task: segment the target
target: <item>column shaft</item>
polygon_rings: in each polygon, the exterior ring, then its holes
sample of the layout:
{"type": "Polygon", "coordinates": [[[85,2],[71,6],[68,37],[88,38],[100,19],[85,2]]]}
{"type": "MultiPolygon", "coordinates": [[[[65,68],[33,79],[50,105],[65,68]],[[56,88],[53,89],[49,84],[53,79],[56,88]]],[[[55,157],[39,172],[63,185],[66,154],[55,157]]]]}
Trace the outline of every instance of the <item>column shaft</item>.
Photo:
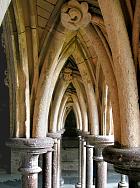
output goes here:
{"type": "Polygon", "coordinates": [[[82,150],[81,165],[81,187],[84,188],[85,188],[86,184],[86,150],[85,145],[86,147],[86,142],[83,138],[82,140],[82,150]]]}
{"type": "Polygon", "coordinates": [[[78,183],[76,185],[77,188],[80,187],[81,187],[81,163],[82,149],[82,140],[81,136],[78,136],[79,140],[79,144],[78,153],[78,183]]]}
{"type": "Polygon", "coordinates": [[[57,158],[58,162],[57,163],[57,188],[61,187],[60,186],[60,182],[61,168],[61,162],[60,151],[61,147],[60,149],[61,144],[61,140],[59,139],[58,138],[57,145],[57,158]]]}
{"type": "Polygon", "coordinates": [[[47,153],[43,155],[43,182],[42,187],[45,188],[51,188],[52,186],[52,151],[48,151],[47,153]]]}
{"type": "Polygon", "coordinates": [[[87,145],[86,148],[86,155],[87,163],[86,168],[87,166],[86,173],[87,173],[86,176],[86,188],[92,188],[93,186],[93,146],[87,145]]]}
{"type": "Polygon", "coordinates": [[[41,170],[40,166],[39,168],[38,165],[38,159],[39,155],[35,154],[34,155],[29,153],[24,153],[22,157],[22,164],[20,168],[19,169],[20,173],[21,171],[22,177],[22,188],[38,188],[38,174],[41,170]]]}
{"type": "Polygon", "coordinates": [[[107,186],[107,163],[104,161],[103,160],[102,152],[103,148],[102,147],[98,145],[98,146],[95,147],[95,155],[94,159],[96,162],[95,161],[96,171],[96,177],[95,188],[106,188],[107,186]]]}
{"type": "Polygon", "coordinates": [[[53,150],[54,148],[53,157],[53,173],[52,177],[53,177],[52,187],[55,188],[57,187],[57,168],[58,164],[57,157],[57,141],[56,139],[54,145],[53,150]]]}
{"type": "Polygon", "coordinates": [[[106,188],[107,186],[107,163],[103,161],[96,161],[96,179],[95,188],[106,188]]]}
{"type": "Polygon", "coordinates": [[[22,178],[22,188],[38,188],[38,174],[26,174],[28,175],[23,175],[22,178]]]}

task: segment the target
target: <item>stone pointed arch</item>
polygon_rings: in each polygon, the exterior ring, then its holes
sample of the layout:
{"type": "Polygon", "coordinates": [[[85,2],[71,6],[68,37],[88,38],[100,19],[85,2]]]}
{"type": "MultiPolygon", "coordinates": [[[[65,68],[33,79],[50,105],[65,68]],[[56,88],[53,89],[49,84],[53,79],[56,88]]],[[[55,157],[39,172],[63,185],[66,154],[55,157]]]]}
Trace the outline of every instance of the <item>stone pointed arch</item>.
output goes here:
{"type": "Polygon", "coordinates": [[[15,90],[12,90],[14,97],[10,99],[13,100],[14,105],[13,103],[15,113],[12,113],[13,119],[15,119],[15,123],[14,126],[16,127],[15,132],[13,136],[16,137],[24,137],[29,138],[30,136],[30,104],[29,97],[30,99],[29,85],[28,64],[27,42],[27,40],[25,30],[25,26],[22,7],[20,1],[17,0],[12,2],[5,18],[4,25],[4,27],[9,29],[10,30],[6,32],[7,37],[11,40],[8,40],[12,43],[8,45],[13,49],[8,49],[10,47],[7,47],[7,48],[9,52],[13,58],[14,59],[10,58],[9,63],[10,70],[14,70],[14,75],[10,78],[11,80],[11,85],[15,85],[15,90]],[[8,25],[10,21],[11,26],[9,27],[8,25]],[[11,64],[11,60],[15,63],[11,64]]]}
{"type": "Polygon", "coordinates": [[[95,50],[96,54],[98,58],[98,62],[99,62],[102,68],[105,78],[105,79],[110,91],[111,91],[110,96],[111,94],[111,100],[113,112],[114,128],[114,134],[115,142],[119,142],[120,144],[121,140],[120,129],[121,129],[120,120],[120,111],[118,97],[118,91],[117,87],[116,78],[113,71],[111,59],[109,57],[103,44],[101,39],[97,33],[95,29],[92,25],[90,25],[87,27],[83,29],[85,36],[87,36],[92,43],[95,50]]]}
{"type": "Polygon", "coordinates": [[[86,101],[84,99],[84,94],[78,81],[75,77],[72,82],[76,90],[77,95],[79,102],[81,110],[82,118],[82,130],[85,132],[89,131],[88,130],[88,117],[87,110],[86,101]]]}
{"type": "MultiPolygon", "coordinates": [[[[48,131],[47,128],[46,124],[48,123],[48,116],[51,100],[51,99],[55,86],[57,80],[60,72],[66,60],[75,50],[75,40],[72,40],[74,41],[69,43],[67,48],[63,49],[66,51],[64,54],[61,52],[62,55],[61,56],[60,53],[61,48],[62,50],[62,46],[63,42],[61,40],[61,46],[58,53],[57,49],[55,53],[53,53],[53,55],[54,59],[50,59],[50,65],[47,65],[47,59],[46,61],[44,65],[43,64],[42,73],[40,78],[40,82],[38,86],[38,90],[39,96],[37,94],[37,99],[35,107],[34,115],[33,134],[35,136],[40,137],[45,136],[46,132],[48,131]],[[47,130],[43,132],[43,135],[41,131],[42,129],[45,130],[47,130]],[[39,110],[41,106],[42,108],[43,109],[39,110]],[[59,60],[58,58],[59,54],[60,56],[59,60]],[[42,82],[44,82],[42,88],[42,82]],[[55,56],[57,53],[57,57],[55,56]],[[46,128],[42,128],[42,126],[44,127],[46,128]],[[44,115],[45,112],[45,117],[44,115]],[[73,49],[72,47],[73,45],[73,49]],[[46,105],[47,103],[47,107],[46,105]],[[35,115],[36,113],[36,117],[35,115]]],[[[56,44],[57,42],[60,43],[57,40],[57,35],[56,37],[56,44]]],[[[50,51],[54,48],[50,46],[50,51]]],[[[54,40],[51,45],[54,46],[54,40]]],[[[48,58],[50,57],[46,57],[46,59],[48,58]]],[[[64,33],[63,36],[64,38],[64,33]]],[[[78,47],[77,50],[79,49],[78,47]]],[[[78,53],[80,52],[79,50],[78,53]]]]}
{"type": "Polygon", "coordinates": [[[46,117],[47,104],[48,104],[47,99],[51,97],[49,94],[49,90],[51,87],[51,81],[53,80],[54,76],[54,70],[55,70],[58,63],[58,58],[60,54],[64,41],[65,36],[63,32],[59,31],[60,24],[58,24],[58,26],[55,31],[54,29],[52,32],[52,34],[51,38],[48,39],[48,44],[49,44],[46,48],[46,56],[42,67],[40,76],[38,84],[36,98],[34,110],[33,121],[33,137],[45,137],[48,130],[47,131],[46,122],[47,122],[46,117]],[[44,127],[44,131],[42,135],[42,126],[44,127]],[[55,49],[54,47],[55,45],[55,49]]]}
{"type": "Polygon", "coordinates": [[[62,119],[65,107],[66,104],[69,98],[70,97],[68,93],[66,92],[63,97],[61,101],[60,108],[58,116],[58,130],[61,130],[63,127],[62,122],[64,121],[62,119]]]}
{"type": "Polygon", "coordinates": [[[52,102],[50,117],[50,122],[49,131],[51,132],[55,132],[57,131],[58,121],[58,116],[61,103],[63,96],[70,82],[71,81],[66,81],[62,78],[61,78],[55,90],[55,94],[54,98],[52,102]]]}
{"type": "Polygon", "coordinates": [[[77,45],[76,44],[76,48],[73,54],[73,56],[77,64],[80,73],[82,78],[83,84],[84,85],[87,97],[89,112],[89,125],[90,133],[94,135],[98,135],[99,133],[99,128],[98,113],[96,101],[95,94],[94,90],[93,85],[92,79],[88,70],[88,68],[86,64],[86,60],[87,62],[88,60],[85,56],[84,50],[80,44],[76,41],[77,45]]]}

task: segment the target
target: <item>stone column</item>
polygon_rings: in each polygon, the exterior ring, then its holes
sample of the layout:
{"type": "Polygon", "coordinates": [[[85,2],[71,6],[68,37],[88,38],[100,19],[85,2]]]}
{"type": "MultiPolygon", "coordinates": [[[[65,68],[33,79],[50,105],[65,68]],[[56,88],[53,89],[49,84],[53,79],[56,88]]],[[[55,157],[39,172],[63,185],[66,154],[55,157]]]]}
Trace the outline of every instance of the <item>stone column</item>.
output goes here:
{"type": "Polygon", "coordinates": [[[57,141],[57,187],[59,188],[60,187],[60,183],[61,169],[61,160],[60,151],[61,147],[60,149],[61,141],[59,138],[57,141]]]}
{"type": "Polygon", "coordinates": [[[38,173],[41,172],[41,168],[39,167],[38,166],[38,159],[39,155],[37,154],[35,155],[26,153],[26,155],[23,154],[22,159],[22,165],[19,169],[20,173],[21,171],[22,177],[22,187],[25,188],[38,188],[38,173]]]}
{"type": "Polygon", "coordinates": [[[87,145],[86,146],[86,158],[87,162],[86,167],[86,188],[93,188],[93,147],[95,146],[87,145]]]}
{"type": "Polygon", "coordinates": [[[61,149],[61,135],[63,134],[64,130],[64,129],[61,130],[55,133],[48,133],[47,136],[53,138],[54,140],[54,145],[53,150],[54,148],[53,155],[53,160],[52,169],[53,167],[52,171],[52,175],[53,179],[52,186],[54,188],[59,188],[61,183],[60,181],[61,181],[61,156],[60,157],[61,149]]]}
{"type": "Polygon", "coordinates": [[[53,178],[52,187],[55,188],[57,187],[57,168],[58,164],[57,157],[57,139],[55,139],[54,144],[53,150],[54,148],[53,157],[53,164],[52,169],[53,167],[52,178],[53,178]]]}
{"type": "Polygon", "coordinates": [[[43,154],[43,173],[42,178],[43,176],[42,188],[52,188],[52,151],[54,150],[50,150],[45,154],[43,154]]]}
{"type": "Polygon", "coordinates": [[[94,146],[95,150],[94,158],[96,169],[96,175],[95,188],[106,188],[107,186],[107,164],[103,159],[102,152],[104,147],[106,147],[108,145],[112,145],[114,140],[113,137],[114,136],[101,136],[87,135],[86,138],[87,139],[89,144],[94,146]]]}
{"type": "Polygon", "coordinates": [[[126,175],[121,174],[123,175],[121,175],[121,180],[118,184],[118,188],[128,188],[128,183],[126,181],[126,175]]]}
{"type": "Polygon", "coordinates": [[[38,188],[38,174],[41,170],[40,166],[39,168],[38,165],[38,160],[39,154],[41,154],[45,153],[52,148],[53,144],[53,139],[49,138],[32,138],[28,139],[24,138],[11,138],[6,144],[7,146],[13,148],[11,149],[16,150],[20,152],[21,154],[21,161],[20,163],[21,165],[19,169],[22,175],[22,188],[38,188]]]}
{"type": "Polygon", "coordinates": [[[81,164],[82,150],[82,138],[79,134],[78,139],[79,137],[79,144],[78,157],[78,170],[79,174],[78,175],[78,182],[75,187],[77,188],[81,187],[81,164]]]}
{"type": "Polygon", "coordinates": [[[103,159],[102,152],[103,148],[101,146],[97,146],[96,148],[95,146],[95,155],[94,157],[96,169],[96,175],[95,188],[107,188],[107,164],[103,159]]]}
{"type": "Polygon", "coordinates": [[[86,149],[85,145],[86,147],[86,142],[84,138],[82,138],[82,149],[81,164],[81,187],[84,188],[86,187],[86,149]]]}

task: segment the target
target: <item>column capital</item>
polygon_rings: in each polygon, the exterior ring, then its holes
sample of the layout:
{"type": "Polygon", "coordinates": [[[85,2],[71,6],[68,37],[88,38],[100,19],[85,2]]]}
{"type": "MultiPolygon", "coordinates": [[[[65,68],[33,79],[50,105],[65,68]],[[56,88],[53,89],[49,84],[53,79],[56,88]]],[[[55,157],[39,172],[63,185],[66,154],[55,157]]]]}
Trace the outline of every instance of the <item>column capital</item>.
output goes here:
{"type": "Polygon", "coordinates": [[[114,137],[113,136],[109,136],[99,135],[98,136],[92,135],[88,134],[90,135],[86,135],[85,138],[89,145],[93,145],[95,148],[98,147],[102,147],[103,148],[109,145],[112,145],[114,142],[114,137]]]}
{"type": "Polygon", "coordinates": [[[140,149],[139,147],[135,148],[131,148],[117,147],[115,145],[113,146],[109,146],[105,148],[104,147],[103,154],[104,160],[107,162],[114,164],[115,171],[122,174],[128,175],[128,176],[133,178],[134,179],[140,179],[140,149]]]}
{"type": "Polygon", "coordinates": [[[94,146],[92,145],[87,144],[87,145],[84,146],[87,148],[94,148],[94,146]]]}
{"type": "Polygon", "coordinates": [[[82,131],[81,135],[85,138],[86,136],[90,134],[90,132],[88,131],[82,131]]]}
{"type": "Polygon", "coordinates": [[[27,152],[33,154],[41,154],[45,153],[53,147],[54,141],[52,138],[46,137],[44,138],[27,138],[29,139],[25,138],[12,138],[8,139],[8,141],[6,143],[7,146],[13,149],[14,149],[27,152]]]}
{"type": "Polygon", "coordinates": [[[54,133],[47,133],[47,137],[49,137],[55,139],[61,139],[62,135],[61,132],[58,132],[54,133]]]}

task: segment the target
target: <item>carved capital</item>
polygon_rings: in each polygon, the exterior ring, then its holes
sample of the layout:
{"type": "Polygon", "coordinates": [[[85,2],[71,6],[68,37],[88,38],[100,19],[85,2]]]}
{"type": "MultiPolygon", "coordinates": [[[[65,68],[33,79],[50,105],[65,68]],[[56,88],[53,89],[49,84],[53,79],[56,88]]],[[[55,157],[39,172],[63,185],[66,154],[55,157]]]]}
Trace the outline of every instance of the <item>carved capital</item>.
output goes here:
{"type": "Polygon", "coordinates": [[[82,2],[81,5],[78,1],[74,0],[69,1],[68,3],[64,4],[61,10],[61,21],[63,26],[68,29],[74,31],[74,30],[78,30],[80,27],[84,27],[88,25],[91,19],[91,15],[92,14],[88,13],[88,3],[86,2],[82,2]]]}

